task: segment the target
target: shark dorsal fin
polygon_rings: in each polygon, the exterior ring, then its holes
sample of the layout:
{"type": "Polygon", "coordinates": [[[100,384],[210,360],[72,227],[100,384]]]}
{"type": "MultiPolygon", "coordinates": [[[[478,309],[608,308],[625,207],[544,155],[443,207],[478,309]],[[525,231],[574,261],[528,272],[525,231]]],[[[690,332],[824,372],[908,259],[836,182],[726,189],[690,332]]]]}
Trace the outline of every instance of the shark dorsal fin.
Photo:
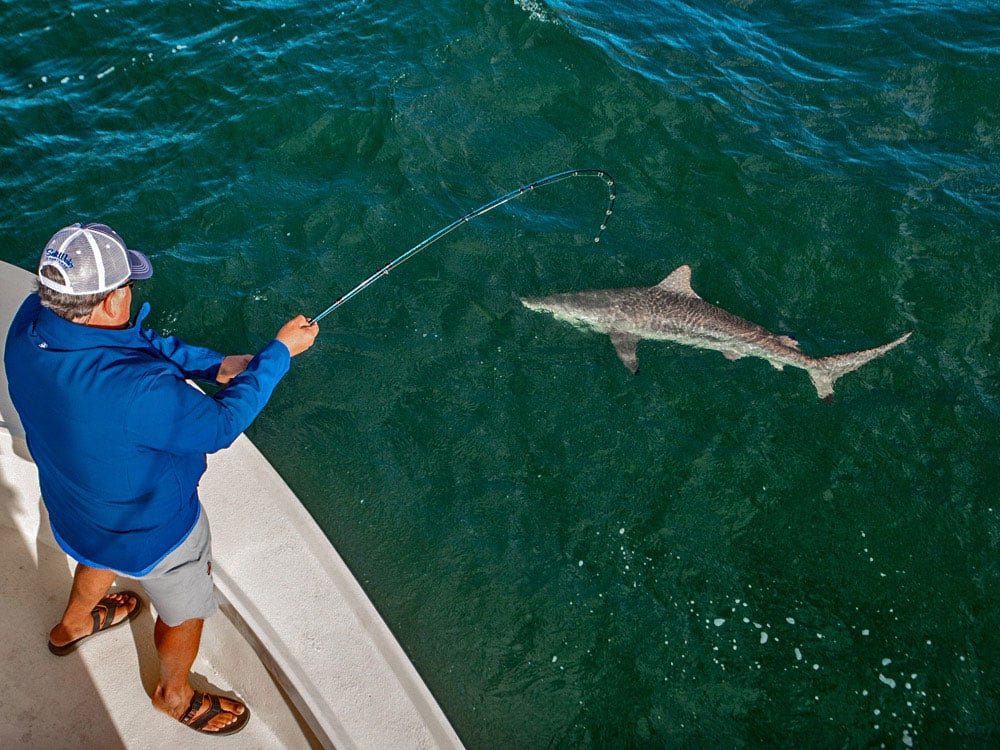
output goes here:
{"type": "Polygon", "coordinates": [[[691,286],[691,270],[690,266],[685,264],[677,268],[668,276],[660,282],[657,286],[662,289],[681,296],[699,299],[701,298],[694,292],[691,286]]]}

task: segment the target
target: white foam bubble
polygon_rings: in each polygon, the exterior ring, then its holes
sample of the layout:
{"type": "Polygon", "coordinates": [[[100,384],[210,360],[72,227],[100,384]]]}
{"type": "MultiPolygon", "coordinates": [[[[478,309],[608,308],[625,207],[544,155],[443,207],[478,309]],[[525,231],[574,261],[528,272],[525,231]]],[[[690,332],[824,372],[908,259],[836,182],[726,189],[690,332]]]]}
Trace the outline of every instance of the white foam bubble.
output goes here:
{"type": "Polygon", "coordinates": [[[762,644],[766,644],[768,640],[768,633],[766,632],[761,632],[760,637],[760,643],[762,644]]]}
{"type": "Polygon", "coordinates": [[[558,19],[543,3],[538,0],[514,0],[516,6],[527,12],[532,20],[543,23],[557,23],[558,19]]]}
{"type": "Polygon", "coordinates": [[[101,79],[106,76],[115,71],[115,66],[112,66],[97,74],[96,78],[101,79]]]}
{"type": "Polygon", "coordinates": [[[713,621],[716,627],[720,627],[725,624],[726,620],[723,618],[717,618],[713,621]]]}
{"type": "Polygon", "coordinates": [[[786,617],[786,622],[791,625],[795,625],[795,619],[791,617],[786,617]]]}
{"type": "Polygon", "coordinates": [[[800,661],[804,658],[803,657],[801,651],[797,646],[794,650],[795,655],[797,660],[800,661]]]}
{"type": "Polygon", "coordinates": [[[883,683],[890,687],[895,690],[896,684],[895,680],[884,675],[880,673],[879,676],[879,680],[883,683]]]}

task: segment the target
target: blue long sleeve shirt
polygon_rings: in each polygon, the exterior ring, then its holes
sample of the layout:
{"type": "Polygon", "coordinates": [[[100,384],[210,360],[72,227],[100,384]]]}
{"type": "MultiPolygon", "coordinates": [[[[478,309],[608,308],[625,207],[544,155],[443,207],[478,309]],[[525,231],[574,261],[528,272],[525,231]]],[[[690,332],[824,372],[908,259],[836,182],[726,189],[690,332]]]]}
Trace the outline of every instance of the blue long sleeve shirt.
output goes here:
{"type": "Polygon", "coordinates": [[[200,508],[196,487],[206,468],[206,454],[229,446],[260,412],[290,365],[289,349],[277,340],[270,342],[228,386],[212,397],[190,386],[185,379],[214,381],[224,356],[141,327],[150,307],[144,303],[133,327],[112,331],[68,322],[42,306],[36,293],[23,302],[9,329],[4,358],[11,398],[24,426],[28,445],[37,466],[41,491],[57,541],[70,556],[85,564],[133,576],[143,576],[185,539],[197,521],[200,508]]]}

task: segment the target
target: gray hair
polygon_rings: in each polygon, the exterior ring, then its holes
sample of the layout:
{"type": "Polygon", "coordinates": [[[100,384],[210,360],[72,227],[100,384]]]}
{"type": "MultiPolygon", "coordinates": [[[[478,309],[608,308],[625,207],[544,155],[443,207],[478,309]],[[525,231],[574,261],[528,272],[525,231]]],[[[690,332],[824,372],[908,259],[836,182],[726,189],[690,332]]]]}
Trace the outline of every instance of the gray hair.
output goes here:
{"type": "MultiPolygon", "coordinates": [[[[107,297],[108,293],[77,295],[70,295],[58,292],[40,284],[36,281],[37,291],[42,305],[51,310],[60,317],[70,321],[89,317],[95,307],[107,297]]],[[[56,269],[50,266],[41,268],[41,273],[52,280],[62,283],[65,281],[56,269]]]]}

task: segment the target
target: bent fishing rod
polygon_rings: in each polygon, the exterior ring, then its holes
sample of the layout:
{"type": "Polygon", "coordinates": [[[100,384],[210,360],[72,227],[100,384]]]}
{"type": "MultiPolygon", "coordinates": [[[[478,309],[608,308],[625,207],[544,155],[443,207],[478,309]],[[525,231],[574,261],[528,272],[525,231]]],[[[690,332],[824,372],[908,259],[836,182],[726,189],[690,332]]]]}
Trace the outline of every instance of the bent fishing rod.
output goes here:
{"type": "Polygon", "coordinates": [[[594,241],[598,243],[614,210],[615,198],[615,184],[613,178],[603,170],[595,169],[578,169],[554,174],[522,186],[479,207],[442,228],[382,267],[341,297],[319,314],[308,320],[309,324],[317,323],[352,298],[410,258],[463,224],[504,204],[511,200],[541,187],[570,178],[585,176],[599,177],[606,182],[609,192],[609,202],[602,222],[594,241]]]}

